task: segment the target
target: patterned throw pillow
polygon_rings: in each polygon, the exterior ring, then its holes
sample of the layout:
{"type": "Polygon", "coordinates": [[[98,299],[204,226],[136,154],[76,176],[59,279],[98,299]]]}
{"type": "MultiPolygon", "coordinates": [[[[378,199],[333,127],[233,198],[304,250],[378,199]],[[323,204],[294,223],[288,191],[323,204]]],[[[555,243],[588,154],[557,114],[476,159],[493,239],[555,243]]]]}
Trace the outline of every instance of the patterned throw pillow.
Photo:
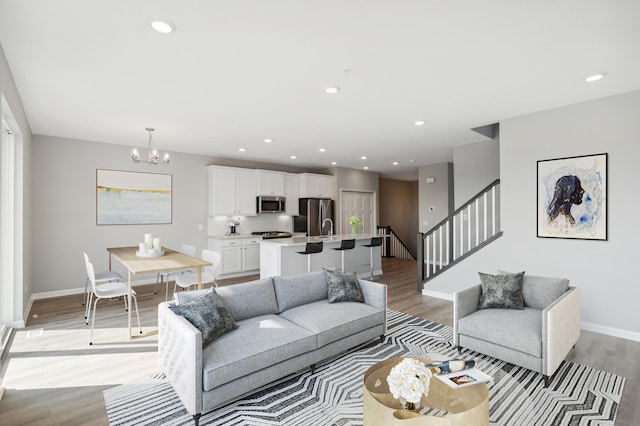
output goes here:
{"type": "Polygon", "coordinates": [[[481,294],[478,309],[483,309],[498,308],[523,310],[524,306],[522,290],[522,286],[524,271],[516,274],[494,275],[479,273],[481,284],[481,294]]]}
{"type": "Polygon", "coordinates": [[[364,303],[364,298],[355,273],[350,273],[344,274],[335,270],[323,269],[328,283],[328,295],[329,303],[344,302],[355,302],[364,303]]]}
{"type": "Polygon", "coordinates": [[[179,315],[183,316],[197,328],[201,331],[203,347],[227,332],[239,327],[228,312],[222,300],[212,287],[207,293],[187,303],[176,305],[171,305],[170,309],[179,315]]]}

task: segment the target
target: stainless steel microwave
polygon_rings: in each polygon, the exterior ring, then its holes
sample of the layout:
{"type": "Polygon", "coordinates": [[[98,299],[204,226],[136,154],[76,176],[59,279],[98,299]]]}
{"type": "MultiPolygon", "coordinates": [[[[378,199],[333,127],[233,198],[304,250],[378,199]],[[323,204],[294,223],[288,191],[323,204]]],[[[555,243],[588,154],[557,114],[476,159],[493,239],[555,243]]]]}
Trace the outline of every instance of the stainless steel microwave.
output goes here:
{"type": "Polygon", "coordinates": [[[257,213],[284,213],[286,206],[285,201],[286,201],[285,197],[279,196],[257,196],[257,213]]]}

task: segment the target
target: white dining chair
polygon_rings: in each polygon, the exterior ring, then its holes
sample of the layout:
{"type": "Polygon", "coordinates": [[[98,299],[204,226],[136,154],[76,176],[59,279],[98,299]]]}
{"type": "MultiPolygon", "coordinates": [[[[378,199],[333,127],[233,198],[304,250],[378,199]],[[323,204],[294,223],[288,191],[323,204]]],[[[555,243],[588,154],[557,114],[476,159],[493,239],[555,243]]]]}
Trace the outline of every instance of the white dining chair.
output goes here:
{"type": "MultiPolygon", "coordinates": [[[[202,259],[211,263],[212,263],[212,266],[204,267],[202,273],[202,283],[213,283],[217,288],[216,276],[217,278],[217,271],[221,261],[221,257],[220,253],[210,250],[204,249],[202,252],[202,259]]],[[[182,288],[189,288],[190,286],[197,285],[198,279],[197,272],[190,271],[176,277],[174,287],[174,296],[178,286],[182,288]]]]}
{"type": "MultiPolygon", "coordinates": [[[[106,270],[108,271],[102,271],[94,274],[96,283],[98,284],[116,281],[120,281],[124,282],[124,278],[118,272],[114,271],[106,270]]],[[[90,281],[88,273],[88,265],[90,262],[89,258],[86,252],[83,252],[83,255],[85,263],[85,267],[87,271],[87,277],[85,281],[85,285],[82,305],[84,306],[86,303],[85,314],[85,320],[87,320],[89,311],[89,304],[86,304],[88,298],[92,291],[89,285],[90,281]]]]}
{"type": "MultiPolygon", "coordinates": [[[[93,334],[95,322],[97,303],[101,298],[108,298],[125,297],[125,308],[126,306],[126,302],[129,292],[128,284],[121,281],[117,282],[110,282],[98,285],[96,283],[94,269],[93,265],[89,262],[87,264],[87,270],[91,284],[92,292],[89,296],[88,304],[89,306],[89,317],[91,314],[91,305],[93,297],[95,296],[95,300],[93,303],[93,313],[90,338],[90,345],[92,345],[93,334]]],[[[140,334],[142,333],[135,290],[131,289],[131,293],[134,303],[140,334]]]]}
{"type": "MultiPolygon", "coordinates": [[[[155,287],[154,294],[157,294],[158,285],[163,279],[166,285],[165,292],[165,300],[169,299],[168,298],[169,278],[173,275],[177,275],[193,271],[186,269],[188,270],[177,270],[158,273],[155,287]]],[[[187,244],[182,244],[180,252],[187,255],[191,256],[195,256],[197,250],[194,246],[187,244]]]]}

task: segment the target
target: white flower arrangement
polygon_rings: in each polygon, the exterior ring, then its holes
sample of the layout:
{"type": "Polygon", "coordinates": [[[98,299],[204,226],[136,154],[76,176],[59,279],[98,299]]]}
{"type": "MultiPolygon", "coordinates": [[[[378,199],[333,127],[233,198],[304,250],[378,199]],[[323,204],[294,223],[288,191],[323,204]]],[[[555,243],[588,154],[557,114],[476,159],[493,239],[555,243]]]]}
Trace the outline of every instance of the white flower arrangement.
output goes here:
{"type": "Polygon", "coordinates": [[[363,223],[358,216],[352,216],[348,218],[349,223],[352,225],[360,225],[363,223]]]}
{"type": "Polygon", "coordinates": [[[409,403],[418,405],[423,395],[426,397],[429,392],[430,381],[432,374],[430,370],[423,363],[416,359],[412,358],[405,358],[400,363],[393,367],[387,379],[390,391],[394,398],[398,399],[403,406],[409,403]]]}

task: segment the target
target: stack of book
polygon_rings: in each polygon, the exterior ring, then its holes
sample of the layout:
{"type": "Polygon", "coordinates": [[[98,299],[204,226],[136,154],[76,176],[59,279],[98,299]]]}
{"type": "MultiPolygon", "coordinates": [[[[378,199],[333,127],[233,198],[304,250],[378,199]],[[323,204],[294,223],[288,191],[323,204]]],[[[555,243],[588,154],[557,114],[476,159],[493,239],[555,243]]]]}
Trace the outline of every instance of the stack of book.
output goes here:
{"type": "Polygon", "coordinates": [[[429,368],[434,376],[449,386],[455,389],[468,386],[479,383],[489,382],[494,379],[475,367],[475,361],[471,360],[451,360],[449,361],[443,361],[427,364],[426,367],[429,368]]]}

